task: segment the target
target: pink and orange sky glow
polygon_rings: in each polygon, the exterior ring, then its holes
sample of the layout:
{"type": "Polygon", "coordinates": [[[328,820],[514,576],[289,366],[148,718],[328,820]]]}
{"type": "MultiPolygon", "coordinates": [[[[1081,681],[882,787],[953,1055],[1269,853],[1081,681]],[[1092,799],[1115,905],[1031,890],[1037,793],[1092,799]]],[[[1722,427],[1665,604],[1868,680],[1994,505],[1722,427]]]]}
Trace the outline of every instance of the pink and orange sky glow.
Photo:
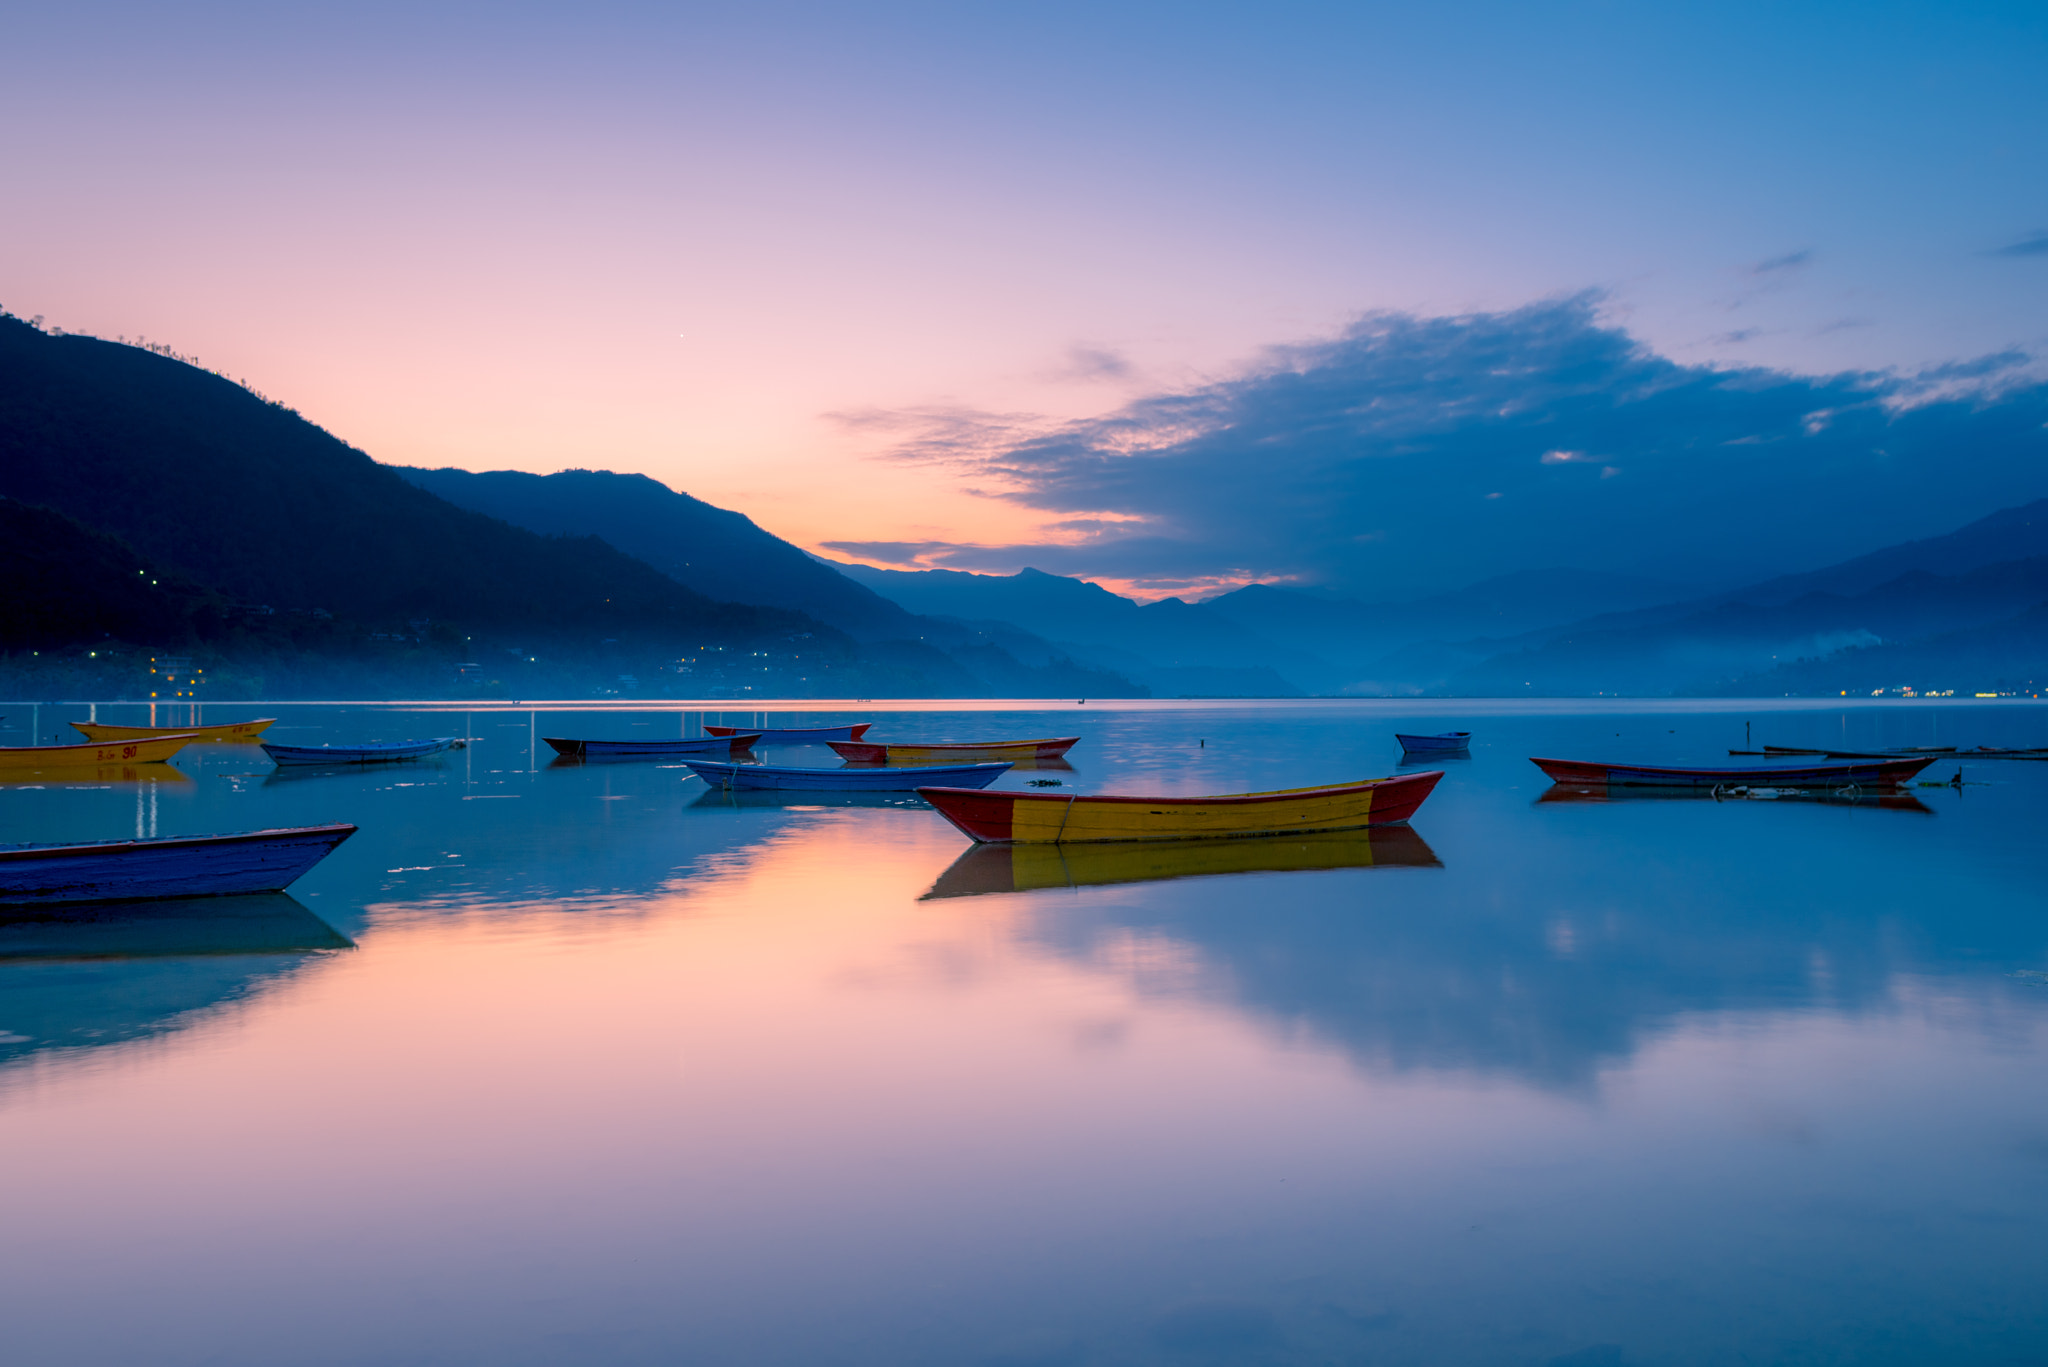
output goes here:
{"type": "Polygon", "coordinates": [[[1405,7],[1050,6],[1019,12],[933,7],[267,7],[90,5],[0,13],[10,75],[0,90],[0,305],[66,330],[165,343],[278,399],[386,463],[545,472],[575,466],[644,472],[814,549],[830,541],[1040,543],[1079,536],[960,465],[891,456],[903,435],[967,412],[1027,433],[1233,374],[1268,347],[1327,337],[1372,309],[1457,314],[1599,289],[1603,316],[1677,361],[1762,364],[1804,372],[1919,366],[2041,341],[2048,259],[2031,245],[2048,222],[2040,165],[2040,15],[1988,6],[1946,22],[1890,11],[1488,6],[1418,15],[1405,7]]]}

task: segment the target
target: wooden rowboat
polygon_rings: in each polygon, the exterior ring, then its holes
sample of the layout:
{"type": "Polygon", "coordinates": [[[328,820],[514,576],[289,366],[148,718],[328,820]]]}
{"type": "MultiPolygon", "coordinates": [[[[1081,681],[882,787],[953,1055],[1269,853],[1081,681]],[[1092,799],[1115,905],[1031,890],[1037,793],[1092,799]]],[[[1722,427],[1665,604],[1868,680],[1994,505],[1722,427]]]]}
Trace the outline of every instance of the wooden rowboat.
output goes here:
{"type": "Polygon", "coordinates": [[[121,742],[96,742],[71,745],[0,748],[0,771],[16,771],[148,763],[167,760],[179,751],[200,738],[197,733],[178,733],[149,739],[121,742]]]}
{"type": "Polygon", "coordinates": [[[1053,888],[1148,882],[1221,875],[1381,867],[1441,867],[1440,861],[1419,834],[1404,825],[1361,830],[1235,840],[1138,841],[1098,844],[972,844],[919,900],[1053,888]]]}
{"type": "Polygon", "coordinates": [[[221,835],[103,842],[0,846],[0,904],[46,904],[212,896],[279,891],[305,873],[357,830],[353,824],[337,824],[221,835]]]}
{"type": "Polygon", "coordinates": [[[1253,793],[1180,798],[1170,797],[984,792],[951,788],[921,788],[916,790],[956,827],[979,843],[1045,844],[1234,838],[1359,829],[1407,821],[1444,775],[1439,770],[1347,784],[1253,793]]]}
{"type": "Polygon", "coordinates": [[[183,727],[158,727],[124,726],[93,722],[69,722],[73,728],[93,741],[109,741],[139,739],[192,733],[199,743],[229,743],[254,742],[264,730],[273,725],[277,718],[265,718],[244,722],[231,723],[224,726],[195,724],[183,727]]]}
{"type": "Polygon", "coordinates": [[[1428,735],[1412,735],[1396,733],[1396,738],[1406,754],[1465,753],[1469,751],[1471,732],[1461,731],[1428,735]]]}
{"type": "MultiPolygon", "coordinates": [[[[859,741],[873,723],[860,723],[842,726],[810,728],[764,728],[755,733],[758,742],[766,744],[828,743],[832,741],[859,741]]],[[[702,728],[710,736],[730,736],[742,734],[743,728],[706,725],[702,728]]]]}
{"type": "Polygon", "coordinates": [[[845,760],[863,763],[920,763],[953,760],[997,760],[1026,761],[1060,758],[1079,741],[1079,737],[1007,742],[911,744],[897,743],[831,742],[831,748],[845,760]]]}
{"type": "Polygon", "coordinates": [[[336,746],[304,747],[263,743],[262,748],[278,765],[331,765],[376,763],[412,760],[449,750],[455,743],[453,736],[425,740],[371,743],[357,746],[336,746]]]}
{"type": "Polygon", "coordinates": [[[687,755],[743,755],[755,741],[761,739],[761,732],[738,733],[727,731],[707,737],[685,739],[605,740],[586,740],[544,737],[543,741],[565,758],[586,760],[671,757],[687,755]]]}
{"type": "Polygon", "coordinates": [[[1809,765],[1771,765],[1736,768],[1707,768],[1638,766],[1532,758],[1533,762],[1557,783],[1592,786],[1693,787],[1711,789],[1719,786],[1750,785],[1792,787],[1812,785],[1898,787],[1936,760],[1931,757],[1878,759],[1809,765]]]}

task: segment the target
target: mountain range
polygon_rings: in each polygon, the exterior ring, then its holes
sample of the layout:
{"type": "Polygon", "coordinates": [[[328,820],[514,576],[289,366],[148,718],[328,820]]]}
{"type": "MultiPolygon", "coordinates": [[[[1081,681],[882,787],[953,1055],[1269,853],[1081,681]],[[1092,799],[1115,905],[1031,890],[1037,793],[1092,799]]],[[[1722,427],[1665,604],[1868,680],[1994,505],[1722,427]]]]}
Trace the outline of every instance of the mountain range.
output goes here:
{"type": "Polygon", "coordinates": [[[1306,585],[1252,584],[1200,601],[1137,602],[1084,580],[1027,569],[1008,575],[882,569],[814,557],[750,521],[640,475],[578,469],[549,475],[387,467],[280,406],[175,357],[87,337],[55,335],[0,313],[0,650],[79,648],[104,643],[203,648],[279,661],[410,658],[416,688],[460,654],[501,661],[483,668],[537,688],[550,661],[554,689],[666,689],[681,695],[1028,696],[1394,694],[1538,695],[1860,691],[1893,686],[2029,689],[2048,674],[2048,500],[1997,512],[1952,532],[1881,549],[1811,571],[1734,585],[1537,568],[1406,602],[1359,602],[1306,585]]]}

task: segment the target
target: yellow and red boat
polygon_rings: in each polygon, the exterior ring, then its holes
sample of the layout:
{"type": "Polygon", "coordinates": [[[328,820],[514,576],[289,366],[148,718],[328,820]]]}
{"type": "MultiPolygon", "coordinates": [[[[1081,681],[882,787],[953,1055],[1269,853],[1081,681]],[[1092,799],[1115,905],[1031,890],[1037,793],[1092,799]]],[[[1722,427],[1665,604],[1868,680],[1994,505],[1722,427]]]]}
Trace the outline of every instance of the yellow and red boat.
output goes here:
{"type": "Polygon", "coordinates": [[[180,733],[126,742],[99,742],[87,744],[0,748],[0,770],[13,771],[137,764],[168,760],[177,752],[200,738],[196,733],[180,733]]]}
{"type": "Polygon", "coordinates": [[[1190,797],[1074,795],[936,787],[918,788],[917,793],[971,839],[986,843],[1046,844],[1237,838],[1360,829],[1407,821],[1444,775],[1440,770],[1344,784],[1254,793],[1190,797]]]}
{"type": "Polygon", "coordinates": [[[264,730],[273,725],[277,718],[265,718],[251,721],[231,723],[224,726],[195,724],[181,727],[125,726],[94,722],[70,722],[72,727],[92,741],[124,741],[189,734],[198,742],[216,743],[255,742],[264,730]]]}
{"type": "Polygon", "coordinates": [[[910,763],[1050,760],[1060,758],[1079,741],[1079,737],[1004,742],[932,743],[920,744],[843,741],[828,742],[831,749],[847,761],[871,763],[910,763]]]}

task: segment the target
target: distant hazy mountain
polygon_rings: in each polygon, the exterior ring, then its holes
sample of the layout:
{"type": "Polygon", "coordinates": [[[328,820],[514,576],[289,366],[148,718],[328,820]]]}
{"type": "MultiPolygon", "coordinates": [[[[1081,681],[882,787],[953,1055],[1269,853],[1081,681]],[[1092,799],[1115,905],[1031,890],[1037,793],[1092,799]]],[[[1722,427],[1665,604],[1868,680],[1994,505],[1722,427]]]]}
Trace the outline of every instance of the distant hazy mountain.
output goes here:
{"type": "Polygon", "coordinates": [[[1383,673],[1406,673],[1429,688],[1480,694],[1688,693],[1725,691],[1734,679],[1833,679],[1831,660],[1847,671],[1841,682],[1819,691],[1842,691],[1886,663],[1927,665],[1933,658],[1906,647],[1938,639],[1968,640],[1970,669],[2003,673],[2032,668],[2027,639],[2015,624],[2011,659],[1998,659],[1999,634],[2048,598],[2048,503],[2037,503],[1985,518],[1947,536],[1904,544],[1807,574],[1777,578],[1704,601],[1586,621],[1513,641],[1476,641],[1386,664],[1383,673]],[[2014,551],[2033,553],[2001,560],[2014,551]]]}
{"type": "Polygon", "coordinates": [[[1193,605],[1175,597],[1142,605],[1088,582],[1028,569],[1006,576],[947,571],[893,571],[843,564],[842,571],[914,612],[1010,621],[1089,655],[1166,693],[1335,693],[1362,688],[1379,692],[1373,669],[1389,653],[1418,642],[1516,635],[1538,627],[1686,596],[1684,586],[1561,568],[1508,576],[1412,603],[1362,603],[1310,589],[1255,584],[1193,605]]]}
{"type": "Polygon", "coordinates": [[[1143,605],[1087,581],[1026,569],[1008,577],[953,571],[893,571],[846,564],[837,568],[912,612],[974,623],[1006,622],[1143,683],[1159,694],[1215,696],[1296,696],[1334,674],[1326,661],[1281,643],[1232,617],[1174,598],[1143,605]]]}
{"type": "Polygon", "coordinates": [[[794,613],[714,602],[594,538],[548,538],[450,505],[296,415],[192,365],[131,346],[79,336],[52,336],[12,317],[0,316],[0,494],[58,509],[92,528],[116,534],[143,555],[244,603],[325,611],[369,624],[427,618],[592,639],[647,631],[731,641],[794,628],[828,630],[794,613]]]}
{"type": "Polygon", "coordinates": [[[641,475],[577,469],[543,476],[511,471],[476,473],[461,470],[392,467],[408,481],[454,504],[545,535],[595,536],[711,599],[803,611],[861,638],[915,637],[919,633],[908,612],[762,529],[742,514],[721,509],[641,475]]]}

